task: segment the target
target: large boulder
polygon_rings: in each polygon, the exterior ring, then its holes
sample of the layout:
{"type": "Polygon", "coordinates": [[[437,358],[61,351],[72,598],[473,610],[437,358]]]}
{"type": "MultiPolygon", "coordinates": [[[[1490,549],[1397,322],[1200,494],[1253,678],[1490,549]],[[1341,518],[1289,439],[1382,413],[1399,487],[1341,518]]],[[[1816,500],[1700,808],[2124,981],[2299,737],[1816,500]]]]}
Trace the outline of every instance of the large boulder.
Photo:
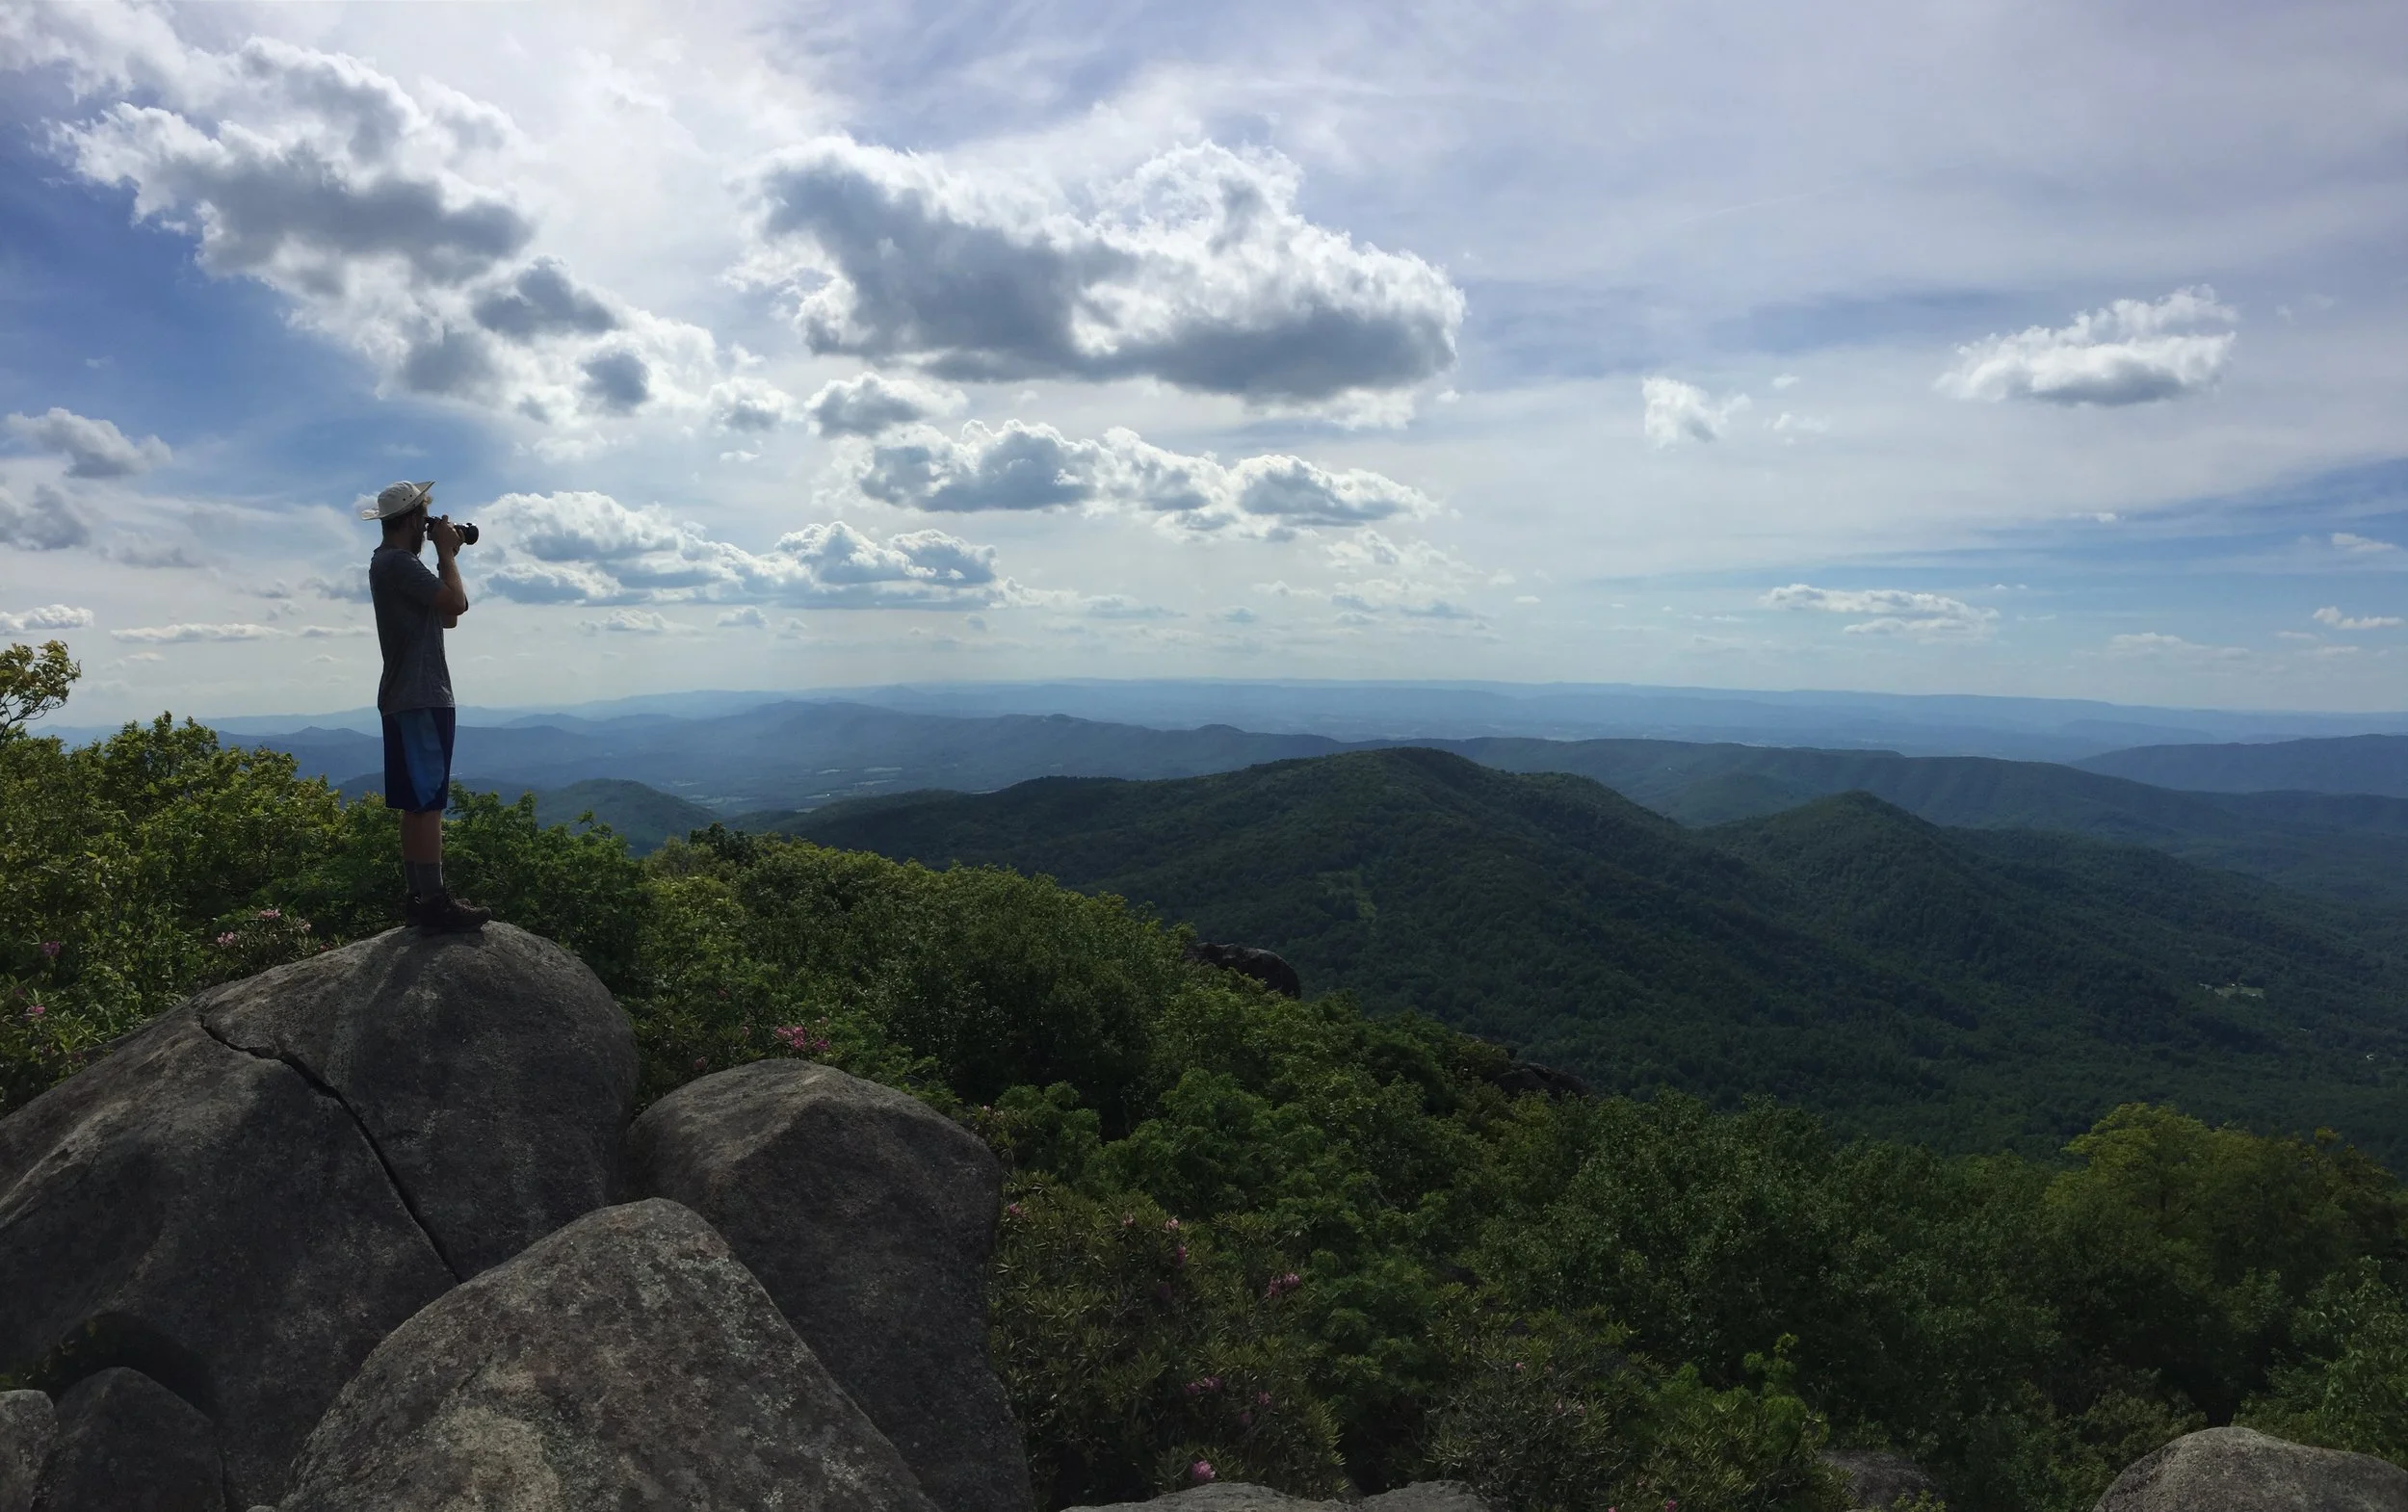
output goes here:
{"type": "Polygon", "coordinates": [[[280,1496],[286,1464],[327,1405],[381,1337],[455,1283],[350,1113],[288,1065],[234,1049],[210,1035],[189,1004],[118,1042],[111,1055],[0,1122],[0,1370],[59,1392],[114,1366],[135,1367],[215,1421],[227,1491],[237,1507],[280,1496]]]}
{"type": "Polygon", "coordinates": [[[766,1059],[698,1079],[659,1101],[637,1121],[627,1140],[635,1189],[680,1202],[710,1220],[826,1367],[909,1463],[931,1500],[947,1512],[1024,1512],[1033,1504],[1023,1441],[986,1353],[985,1273],[1001,1199],[999,1164],[981,1140],[909,1096],[818,1064],[766,1059]]]}
{"type": "Polygon", "coordinates": [[[0,1391],[0,1512],[32,1512],[42,1471],[49,1458],[57,1428],[57,1414],[46,1393],[33,1390],[0,1391]]]}
{"type": "Polygon", "coordinates": [[[593,1212],[445,1295],[386,1338],[342,1393],[300,1454],[282,1512],[373,1512],[473,1506],[526,1512],[581,1512],[589,1508],[677,1507],[683,1512],[767,1508],[810,1512],[934,1512],[900,1457],[839,1387],[709,1224],[680,1205],[654,1199],[593,1212]]]}
{"type": "Polygon", "coordinates": [[[1184,949],[1184,957],[1190,961],[1213,966],[1251,978],[1284,996],[1294,999],[1301,998],[1302,980],[1294,966],[1283,957],[1268,950],[1231,944],[1191,941],[1184,949]]]}
{"type": "Polygon", "coordinates": [[[592,972],[563,948],[505,924],[476,933],[429,939],[400,929],[232,984],[207,995],[199,1009],[206,1028],[228,1045],[287,1062],[338,1098],[358,1121],[440,1253],[461,1278],[475,1275],[573,1219],[614,1200],[620,1135],[632,1114],[638,1073],[632,1025],[592,972]]]}
{"type": "Polygon", "coordinates": [[[226,1504],[216,1430],[209,1419],[170,1391],[136,1369],[117,1366],[77,1382],[57,1403],[58,1434],[43,1475],[39,1504],[45,1512],[222,1512],[226,1504]]]}
{"type": "Polygon", "coordinates": [[[1941,1490],[1936,1480],[1910,1460],[1892,1452],[1858,1450],[1824,1450],[1819,1458],[1846,1482],[1850,1509],[1884,1509],[1920,1496],[1938,1499],[1941,1490]]]}
{"type": "Polygon", "coordinates": [[[2408,1512],[2408,1470],[2372,1456],[2298,1445],[2243,1427],[2217,1427],[2190,1433],[2148,1454],[2125,1470],[2097,1502],[2094,1512],[2408,1512]]]}

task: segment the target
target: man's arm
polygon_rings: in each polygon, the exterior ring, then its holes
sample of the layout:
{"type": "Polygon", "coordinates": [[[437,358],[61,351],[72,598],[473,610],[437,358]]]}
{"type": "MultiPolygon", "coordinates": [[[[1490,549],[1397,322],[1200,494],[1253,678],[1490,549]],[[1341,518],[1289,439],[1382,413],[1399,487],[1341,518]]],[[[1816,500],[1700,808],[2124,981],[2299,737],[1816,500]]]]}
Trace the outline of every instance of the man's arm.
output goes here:
{"type": "Polygon", "coordinates": [[[459,615],[468,610],[469,602],[457,563],[457,554],[460,541],[457,530],[446,520],[437,518],[429,522],[428,533],[437,551],[437,571],[441,586],[432,607],[445,617],[446,629],[456,625],[459,615]]]}

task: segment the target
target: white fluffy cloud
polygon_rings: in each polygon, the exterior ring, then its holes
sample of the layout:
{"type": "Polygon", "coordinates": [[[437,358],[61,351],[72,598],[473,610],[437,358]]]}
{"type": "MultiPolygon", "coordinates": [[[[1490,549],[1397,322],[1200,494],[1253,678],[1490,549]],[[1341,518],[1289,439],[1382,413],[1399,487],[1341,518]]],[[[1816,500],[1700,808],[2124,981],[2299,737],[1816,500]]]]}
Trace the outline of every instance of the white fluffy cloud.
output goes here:
{"type": "Polygon", "coordinates": [[[973,421],[955,437],[922,425],[852,453],[841,465],[847,487],[869,501],[931,512],[1079,508],[1095,512],[1121,510],[1148,516],[1178,532],[1284,538],[1304,528],[1355,526],[1433,512],[1435,502],[1407,485],[1365,470],[1331,471],[1292,456],[1266,454],[1224,465],[1209,456],[1188,456],[1153,446],[1132,431],[1116,427],[1095,440],[1071,440],[1050,426],[1008,422],[997,429],[973,421]]]}
{"type": "Polygon", "coordinates": [[[188,623],[150,627],[132,627],[111,631],[112,638],[124,642],[152,644],[254,640],[276,639],[284,633],[274,627],[252,623],[188,623]]]}
{"type": "Polygon", "coordinates": [[[833,136],[776,154],[757,174],[758,274],[790,280],[798,325],[815,351],[920,360],[941,376],[962,378],[1151,377],[1192,390],[1290,404],[1411,387],[1453,366],[1465,299],[1443,273],[1416,256],[1379,250],[1307,220],[1296,207],[1298,170],[1275,153],[1236,153],[1208,143],[1162,153],[1121,181],[1092,186],[1078,203],[1056,190],[958,173],[934,157],[893,151],[833,136]]]}
{"type": "Polygon", "coordinates": [[[824,436],[847,435],[871,436],[902,426],[957,412],[966,402],[960,392],[868,372],[854,378],[831,381],[817,391],[803,404],[816,431],[824,436]]]}
{"type": "Polygon", "coordinates": [[[430,82],[414,92],[360,60],[261,37],[222,54],[182,44],[160,17],[97,28],[71,13],[114,8],[40,7],[28,15],[0,57],[60,63],[92,83],[138,84],[160,103],[118,102],[58,134],[70,163],[91,181],[133,188],[135,216],[194,236],[201,267],[214,275],[255,277],[288,299],[300,323],[361,352],[390,386],[513,410],[541,422],[622,416],[652,404],[687,408],[703,404],[720,365],[710,332],[641,310],[579,282],[561,259],[536,252],[540,226],[510,185],[519,134],[506,114],[430,82]]]}
{"type": "Polygon", "coordinates": [[[2338,550],[2353,556],[2369,556],[2397,552],[2402,549],[2395,543],[2345,532],[2337,532],[2330,534],[2330,542],[2338,550]]]}
{"type": "Polygon", "coordinates": [[[1661,450],[1690,441],[1711,443],[1722,434],[1732,417],[1750,406],[1747,395],[1741,394],[1716,404],[1703,388],[1667,377],[1656,376],[1642,379],[1643,430],[1647,442],[1661,450]]]}
{"type": "Polygon", "coordinates": [[[1993,633],[1998,612],[1934,593],[1892,589],[1838,590],[1816,587],[1802,583],[1777,587],[1765,593],[1759,601],[1765,607],[1786,611],[1816,612],[1850,616],[1857,621],[1845,626],[1845,633],[1877,636],[1907,636],[1919,639],[1983,638],[1993,633]]]}
{"type": "Polygon", "coordinates": [[[2174,635],[2153,632],[2112,635],[2107,642],[2107,654],[2120,657],[2178,658],[2190,661],[2235,661],[2246,659],[2250,653],[2243,647],[2201,644],[2174,635]]]}
{"type": "Polygon", "coordinates": [[[0,633],[10,634],[87,628],[93,623],[94,615],[91,610],[63,604],[53,604],[19,613],[0,613],[0,633]]]}
{"type": "Polygon", "coordinates": [[[69,477],[102,479],[129,476],[165,463],[171,455],[169,447],[156,436],[132,441],[109,420],[90,418],[55,406],[39,416],[10,414],[4,421],[9,430],[31,445],[67,457],[69,477]]]}
{"type": "Polygon", "coordinates": [[[779,604],[798,608],[978,608],[1016,601],[1023,591],[995,571],[995,551],[936,531],[897,534],[881,541],[840,521],[809,526],[782,536],[766,552],[756,554],[710,537],[700,526],[676,519],[657,505],[635,508],[593,491],[506,495],[486,510],[496,542],[509,541],[488,560],[497,563],[484,582],[502,596],[536,604],[632,605],[684,602],[779,604]]]}
{"type": "Polygon", "coordinates": [[[2212,288],[2202,285],[2180,290],[2154,301],[2121,300],[2107,308],[2081,313],[2065,328],[2032,327],[2013,335],[1997,335],[1958,348],[1959,363],[1938,380],[1942,392],[1962,399],[1994,401],[2018,398],[2060,404],[2124,405],[2184,396],[2212,386],[2227,366],[2235,341],[2236,311],[2217,302],[2212,288]]]}
{"type": "Polygon", "coordinates": [[[80,509],[60,491],[45,484],[34,487],[30,503],[21,500],[6,487],[0,485],[0,544],[31,551],[58,550],[88,544],[92,538],[92,527],[80,509]]]}
{"type": "Polygon", "coordinates": [[[2338,630],[2354,631],[2376,629],[2396,628],[2407,622],[2401,616],[2382,615],[2349,616],[2336,606],[2326,606],[2316,611],[2312,617],[2316,621],[2338,630]]]}
{"type": "Polygon", "coordinates": [[[714,423],[722,430],[754,432],[773,431],[785,423],[794,407],[791,395],[761,379],[739,377],[715,385],[709,395],[714,423]]]}

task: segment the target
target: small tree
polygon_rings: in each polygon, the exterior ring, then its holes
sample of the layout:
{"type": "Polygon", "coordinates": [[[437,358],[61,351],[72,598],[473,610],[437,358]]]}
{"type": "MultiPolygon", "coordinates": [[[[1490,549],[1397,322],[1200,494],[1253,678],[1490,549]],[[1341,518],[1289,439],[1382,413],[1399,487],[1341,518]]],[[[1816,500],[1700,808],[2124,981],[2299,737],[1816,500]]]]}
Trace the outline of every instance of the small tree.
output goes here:
{"type": "Polygon", "coordinates": [[[26,724],[65,703],[70,687],[81,675],[81,666],[69,659],[65,643],[54,639],[44,643],[38,654],[33,646],[18,642],[0,652],[0,742],[21,735],[26,724]]]}

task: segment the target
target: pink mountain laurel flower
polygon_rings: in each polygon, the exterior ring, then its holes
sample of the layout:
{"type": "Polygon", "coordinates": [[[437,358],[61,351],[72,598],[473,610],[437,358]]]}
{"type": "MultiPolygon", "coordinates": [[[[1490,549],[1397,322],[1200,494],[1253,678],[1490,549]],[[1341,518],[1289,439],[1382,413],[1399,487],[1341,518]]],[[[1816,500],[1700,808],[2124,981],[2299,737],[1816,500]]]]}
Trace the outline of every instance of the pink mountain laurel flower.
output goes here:
{"type": "Polygon", "coordinates": [[[1273,1299],[1295,1290],[1300,1286],[1300,1279],[1296,1273],[1289,1272],[1271,1279],[1267,1285],[1264,1295],[1266,1299],[1273,1299]]]}
{"type": "Polygon", "coordinates": [[[1006,1213],[1009,1216],[1017,1218],[1025,1215],[1025,1210],[1024,1205],[1018,1202],[1013,1202],[1007,1205],[1005,1209],[1006,1213]]]}
{"type": "Polygon", "coordinates": [[[238,936],[235,932],[229,931],[219,935],[214,943],[221,948],[227,948],[233,946],[237,941],[238,936]]]}
{"type": "Polygon", "coordinates": [[[1174,1216],[1165,1220],[1163,1226],[1165,1232],[1177,1232],[1180,1227],[1180,1220],[1174,1216]]]}
{"type": "Polygon", "coordinates": [[[1183,1265],[1188,1258],[1188,1249],[1186,1245],[1180,1244],[1174,1247],[1172,1258],[1173,1264],[1183,1265]]]}
{"type": "Polygon", "coordinates": [[[1190,1468],[1190,1476],[1200,1483],[1213,1481],[1216,1473],[1210,1462],[1199,1458],[1190,1468]]]}
{"type": "Polygon", "coordinates": [[[830,1048],[830,1043],[826,1038],[813,1033],[809,1028],[798,1025],[772,1028],[772,1034],[791,1049],[801,1054],[822,1054],[830,1048]]]}
{"type": "Polygon", "coordinates": [[[25,1011],[25,1017],[30,1020],[37,1020],[42,1017],[47,1011],[46,1006],[38,1001],[29,1004],[25,1011]]]}
{"type": "Polygon", "coordinates": [[[258,911],[257,917],[262,920],[275,920],[281,917],[280,910],[274,908],[266,908],[258,911]]]}
{"type": "Polygon", "coordinates": [[[63,947],[61,942],[55,941],[42,941],[39,946],[40,952],[46,957],[55,959],[61,952],[63,947]]]}
{"type": "Polygon", "coordinates": [[[1269,1391],[1258,1391],[1255,1395],[1255,1406],[1267,1408],[1272,1404],[1272,1398],[1269,1391]]]}

